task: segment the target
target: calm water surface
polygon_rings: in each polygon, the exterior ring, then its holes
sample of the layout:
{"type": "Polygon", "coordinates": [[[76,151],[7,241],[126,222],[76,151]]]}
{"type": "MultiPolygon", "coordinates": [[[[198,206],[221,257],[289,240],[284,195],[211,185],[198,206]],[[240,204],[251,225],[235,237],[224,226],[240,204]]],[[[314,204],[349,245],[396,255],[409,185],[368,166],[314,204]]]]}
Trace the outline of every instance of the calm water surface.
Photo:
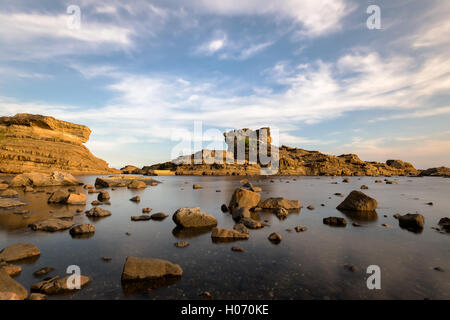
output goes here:
{"type": "MultiPolygon", "coordinates": [[[[156,177],[163,183],[137,192],[123,188],[109,190],[112,204],[100,206],[112,212],[112,216],[91,222],[82,212],[74,217],[75,223],[93,223],[96,228],[95,235],[87,239],[73,239],[67,231],[52,233],[30,231],[27,227],[28,223],[45,217],[50,209],[55,212],[76,211],[77,206],[47,205],[47,193],[19,193],[19,199],[27,203],[24,208],[31,211],[26,219],[10,210],[0,210],[0,248],[19,242],[32,242],[41,249],[40,259],[23,264],[22,274],[15,279],[28,288],[40,280],[31,274],[36,270],[47,265],[56,268],[49,276],[64,275],[68,265],[79,265],[83,275],[89,276],[93,282],[75,294],[49,297],[53,299],[199,299],[200,292],[209,291],[215,299],[450,299],[450,234],[443,234],[433,230],[441,217],[450,217],[450,179],[397,177],[398,185],[375,184],[373,177],[351,177],[351,183],[342,183],[342,178],[320,177],[272,177],[268,179],[250,179],[254,185],[262,187],[262,198],[281,196],[289,199],[300,200],[304,208],[281,221],[272,213],[260,213],[261,220],[268,220],[270,226],[259,230],[250,230],[250,240],[228,243],[213,243],[208,232],[196,234],[179,232],[170,216],[181,207],[198,207],[218,218],[218,227],[233,228],[234,222],[229,214],[221,212],[220,205],[229,202],[233,190],[240,185],[239,177],[174,177],[156,177]],[[132,291],[122,287],[120,279],[126,256],[162,258],[181,265],[185,274],[177,283],[157,289],[132,291]],[[377,215],[369,217],[347,216],[334,208],[344,199],[333,195],[338,192],[346,195],[353,190],[358,190],[363,183],[370,187],[363,191],[379,201],[377,215]],[[400,228],[392,214],[421,213],[425,216],[425,227],[422,233],[416,234],[400,228]],[[366,286],[366,267],[377,264],[381,269],[381,290],[368,290],[366,286]],[[165,212],[169,217],[163,221],[130,221],[130,215],[140,215],[143,207],[152,207],[152,213],[165,212]],[[322,223],[322,219],[329,216],[344,216],[349,223],[345,228],[330,227],[322,223]],[[266,239],[271,232],[279,232],[283,237],[281,244],[275,245],[266,239]],[[299,225],[306,226],[309,230],[299,233],[285,230],[299,225]],[[174,243],[181,240],[189,241],[188,248],[175,248],[174,243]],[[246,252],[231,252],[231,246],[240,245],[246,252]],[[139,194],[142,202],[136,204],[128,199],[139,194]],[[353,273],[343,267],[348,263],[357,267],[353,273]],[[205,189],[193,190],[192,183],[200,183],[205,189]],[[358,221],[362,227],[352,227],[352,221],[358,221]],[[112,261],[104,262],[102,256],[112,257],[112,261]],[[305,208],[312,203],[316,209],[311,211],[305,208]],[[445,272],[435,271],[434,267],[441,267],[445,272]]],[[[78,177],[85,183],[93,184],[96,176],[78,177]]],[[[96,199],[97,194],[88,194],[88,204],[83,210],[91,208],[90,202],[96,199]]],[[[43,187],[47,192],[55,189],[43,187]]]]}

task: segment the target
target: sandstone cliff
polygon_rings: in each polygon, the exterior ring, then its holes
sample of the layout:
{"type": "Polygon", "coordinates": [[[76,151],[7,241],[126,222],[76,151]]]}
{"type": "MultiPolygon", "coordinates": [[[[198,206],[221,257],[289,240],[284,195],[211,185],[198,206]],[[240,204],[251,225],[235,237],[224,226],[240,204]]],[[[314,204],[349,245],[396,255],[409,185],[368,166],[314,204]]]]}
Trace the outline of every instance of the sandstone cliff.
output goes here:
{"type": "Polygon", "coordinates": [[[75,174],[100,174],[116,172],[116,170],[109,168],[106,162],[94,156],[83,144],[88,141],[91,132],[88,127],[59,120],[48,116],[25,114],[18,114],[12,117],[0,117],[0,173],[49,172],[56,170],[66,171],[75,174]]]}

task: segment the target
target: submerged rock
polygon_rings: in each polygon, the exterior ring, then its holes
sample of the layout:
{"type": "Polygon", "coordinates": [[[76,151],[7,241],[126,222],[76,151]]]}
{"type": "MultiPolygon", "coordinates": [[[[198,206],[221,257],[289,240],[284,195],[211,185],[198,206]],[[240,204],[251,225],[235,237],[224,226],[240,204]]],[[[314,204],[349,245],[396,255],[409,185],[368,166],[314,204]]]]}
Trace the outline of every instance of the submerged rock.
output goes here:
{"type": "Polygon", "coordinates": [[[131,219],[133,221],[146,221],[151,220],[151,216],[147,215],[142,215],[138,216],[132,216],[131,219]]]}
{"type": "Polygon", "coordinates": [[[296,210],[300,209],[301,206],[300,201],[296,200],[288,200],[284,198],[280,197],[275,197],[277,198],[269,198],[260,202],[257,206],[260,208],[265,209],[272,209],[281,208],[279,207],[289,210],[296,210]]]}
{"type": "Polygon", "coordinates": [[[48,199],[47,203],[57,204],[61,204],[65,203],[69,196],[70,195],[68,191],[61,189],[52,193],[48,199]]]}
{"type": "Polygon", "coordinates": [[[246,240],[250,237],[248,233],[242,233],[236,230],[220,228],[214,228],[211,234],[211,238],[214,240],[232,240],[230,241],[237,240],[246,240]]]}
{"type": "Polygon", "coordinates": [[[149,216],[152,218],[150,219],[159,221],[163,220],[169,216],[166,213],[162,212],[157,212],[159,213],[155,213],[149,216]]]}
{"type": "Polygon", "coordinates": [[[54,232],[64,230],[71,228],[74,224],[74,222],[73,221],[60,219],[51,218],[49,219],[43,220],[32,223],[28,226],[34,231],[41,231],[54,232]]]}
{"type": "Polygon", "coordinates": [[[213,227],[217,225],[217,219],[213,216],[205,212],[201,212],[199,207],[192,208],[181,208],[176,211],[173,215],[173,220],[178,226],[186,228],[213,227]]]}
{"type": "Polygon", "coordinates": [[[28,300],[47,300],[47,295],[39,293],[31,293],[29,297],[28,296],[28,300]]]}
{"type": "Polygon", "coordinates": [[[0,208],[10,208],[14,207],[23,206],[27,204],[20,201],[13,199],[0,198],[0,208]]]}
{"type": "MultiPolygon", "coordinates": [[[[51,278],[52,279],[42,281],[31,286],[31,292],[37,292],[42,293],[48,295],[54,295],[67,293],[72,292],[79,290],[75,288],[72,289],[73,284],[72,280],[71,275],[61,278],[58,276],[51,278]]],[[[89,277],[80,274],[80,289],[89,283],[91,281],[89,277]]]]}
{"type": "Polygon", "coordinates": [[[11,262],[25,259],[35,257],[40,255],[40,250],[34,244],[28,243],[19,243],[17,244],[9,245],[0,251],[0,261],[11,262]]]}
{"type": "Polygon", "coordinates": [[[28,295],[28,291],[19,283],[10,277],[6,271],[2,268],[0,268],[0,300],[24,300],[28,295]]]}
{"type": "Polygon", "coordinates": [[[111,212],[98,207],[95,207],[86,212],[86,215],[89,217],[103,217],[110,216],[111,214],[111,212]]]}
{"type": "Polygon", "coordinates": [[[179,241],[174,244],[174,245],[179,248],[184,248],[190,245],[189,244],[189,243],[185,241],[179,241]]]}
{"type": "Polygon", "coordinates": [[[281,220],[282,220],[286,219],[289,214],[289,211],[286,209],[282,207],[278,207],[280,208],[276,208],[275,211],[276,216],[281,220]]]}
{"type": "Polygon", "coordinates": [[[234,225],[233,229],[241,233],[244,233],[249,234],[249,230],[243,223],[239,223],[234,225]]]}
{"type": "Polygon", "coordinates": [[[142,211],[142,213],[150,213],[152,210],[152,208],[143,208],[142,211]]]}
{"type": "Polygon", "coordinates": [[[241,218],[239,222],[243,224],[246,227],[250,229],[259,229],[264,227],[264,224],[251,218],[241,218]]]}
{"type": "Polygon", "coordinates": [[[222,212],[228,212],[229,210],[227,205],[226,204],[222,204],[221,209],[222,212]]]}
{"type": "Polygon", "coordinates": [[[44,267],[42,268],[37,270],[32,274],[37,277],[38,277],[46,275],[55,269],[52,267],[44,267]]]}
{"type": "Polygon", "coordinates": [[[377,207],[377,201],[374,199],[366,195],[360,191],[352,191],[342,203],[338,205],[337,210],[359,211],[375,211],[377,207]]]}
{"type": "Polygon", "coordinates": [[[4,262],[1,262],[0,265],[0,269],[1,269],[5,270],[8,275],[12,277],[14,277],[20,274],[22,270],[22,269],[20,266],[11,264],[8,264],[4,262]]]}
{"type": "Polygon", "coordinates": [[[77,225],[72,228],[71,227],[70,233],[71,235],[75,235],[90,234],[95,232],[95,226],[91,224],[80,224],[82,225],[77,225]]]}
{"type": "Polygon", "coordinates": [[[446,231],[450,231],[450,218],[444,217],[439,220],[438,225],[442,226],[446,231]]]}
{"type": "Polygon", "coordinates": [[[347,222],[345,218],[339,217],[328,217],[323,219],[323,223],[332,226],[346,226],[347,224],[347,222]]]}

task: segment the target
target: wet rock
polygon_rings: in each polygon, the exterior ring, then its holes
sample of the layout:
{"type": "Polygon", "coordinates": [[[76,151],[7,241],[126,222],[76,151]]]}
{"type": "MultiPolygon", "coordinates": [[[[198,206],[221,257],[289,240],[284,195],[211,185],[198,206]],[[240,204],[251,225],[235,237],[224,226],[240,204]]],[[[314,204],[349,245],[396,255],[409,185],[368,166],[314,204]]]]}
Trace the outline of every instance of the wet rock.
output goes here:
{"type": "Polygon", "coordinates": [[[17,244],[9,245],[0,251],[0,261],[11,262],[25,259],[40,256],[40,250],[34,245],[30,243],[19,243],[17,244]]]}
{"type": "Polygon", "coordinates": [[[82,183],[78,181],[75,177],[70,174],[65,172],[54,171],[49,174],[47,173],[41,173],[35,172],[19,174],[12,179],[10,183],[10,187],[24,187],[28,186],[37,187],[56,186],[60,186],[81,185],[82,183]]]}
{"type": "Polygon", "coordinates": [[[81,193],[77,194],[78,193],[71,193],[67,199],[66,202],[67,204],[76,205],[81,205],[86,204],[86,200],[87,198],[85,194],[81,193]]]}
{"type": "Polygon", "coordinates": [[[94,185],[87,184],[82,187],[87,190],[96,188],[94,186],[94,185]]]}
{"type": "Polygon", "coordinates": [[[60,219],[51,218],[49,219],[39,221],[29,224],[29,227],[34,231],[39,231],[54,232],[64,230],[71,228],[74,224],[74,222],[73,221],[60,219]]]}
{"type": "Polygon", "coordinates": [[[244,233],[249,234],[249,230],[243,223],[239,223],[234,225],[233,229],[241,233],[244,233]]]}
{"type": "Polygon", "coordinates": [[[1,269],[5,270],[8,275],[12,277],[18,276],[21,273],[22,269],[21,267],[17,265],[9,264],[2,262],[0,264],[0,269],[1,269]]]}
{"type": "Polygon", "coordinates": [[[444,217],[439,220],[438,225],[442,226],[446,231],[450,231],[450,218],[444,217]]]}
{"type": "Polygon", "coordinates": [[[342,203],[338,205],[337,210],[360,211],[375,211],[377,207],[377,201],[374,199],[366,195],[360,191],[352,191],[342,203]]]}
{"type": "Polygon", "coordinates": [[[355,227],[360,227],[361,226],[358,222],[354,222],[351,224],[355,227]]]}
{"type": "Polygon", "coordinates": [[[185,241],[179,241],[174,244],[174,245],[179,248],[184,248],[190,245],[189,244],[189,243],[185,241]]]}
{"type": "Polygon", "coordinates": [[[6,271],[2,268],[0,268],[0,300],[24,300],[28,295],[28,291],[19,283],[10,277],[6,271]]]}
{"type": "Polygon", "coordinates": [[[264,225],[262,223],[251,218],[241,218],[239,222],[243,224],[246,227],[250,229],[259,229],[264,227],[264,225]]]}
{"type": "Polygon", "coordinates": [[[141,199],[140,196],[135,196],[131,198],[130,201],[136,202],[140,202],[141,199]]]}
{"type": "Polygon", "coordinates": [[[244,207],[252,208],[257,206],[259,202],[261,195],[258,193],[242,188],[236,188],[232,196],[231,200],[229,204],[229,209],[232,210],[237,208],[244,207]]]}
{"type": "Polygon", "coordinates": [[[419,230],[423,229],[425,222],[424,216],[420,214],[412,214],[408,213],[408,214],[401,216],[398,217],[399,225],[401,227],[410,230],[419,230]]]}
{"type": "Polygon", "coordinates": [[[212,227],[217,225],[217,219],[213,216],[205,212],[201,212],[199,207],[192,208],[181,208],[176,211],[173,215],[173,220],[178,226],[186,228],[212,227]]]}
{"type": "Polygon", "coordinates": [[[68,191],[60,189],[52,193],[50,197],[48,199],[48,203],[55,204],[61,204],[66,203],[66,202],[70,195],[68,191]]]}
{"type": "Polygon", "coordinates": [[[272,209],[281,208],[279,207],[289,210],[296,210],[300,209],[301,206],[300,201],[296,200],[288,200],[284,198],[280,197],[275,197],[277,198],[269,198],[260,202],[259,201],[258,207],[262,208],[263,209],[272,209]]]}
{"type": "Polygon", "coordinates": [[[232,251],[237,252],[244,252],[244,249],[241,247],[237,246],[233,246],[231,249],[232,251]]]}
{"type": "Polygon", "coordinates": [[[237,221],[243,218],[249,218],[252,216],[248,207],[239,207],[241,208],[236,208],[232,210],[232,218],[237,221]]]}
{"type": "Polygon", "coordinates": [[[193,189],[201,189],[204,187],[198,184],[193,184],[193,189]]]}
{"type": "Polygon", "coordinates": [[[233,241],[234,240],[245,240],[249,238],[249,234],[245,233],[242,233],[236,230],[220,228],[214,228],[211,234],[211,238],[214,240],[229,240],[233,241]]]}
{"type": "Polygon", "coordinates": [[[380,180],[375,180],[375,183],[382,183],[384,181],[380,180]]]}
{"type": "Polygon", "coordinates": [[[286,219],[289,214],[289,211],[286,209],[282,207],[278,207],[280,208],[276,208],[275,211],[276,216],[281,220],[282,220],[286,219]]]}
{"type": "Polygon", "coordinates": [[[123,187],[128,186],[131,182],[138,181],[143,182],[146,184],[150,184],[153,182],[159,183],[151,177],[138,176],[124,175],[112,175],[114,176],[104,177],[98,177],[95,182],[95,186],[98,188],[102,188],[123,187]]]}
{"type": "Polygon", "coordinates": [[[27,186],[24,188],[24,192],[27,193],[35,192],[34,188],[30,187],[31,186],[27,186]]]}
{"type": "Polygon", "coordinates": [[[335,196],[344,197],[344,194],[342,193],[334,193],[335,196]]]}
{"type": "Polygon", "coordinates": [[[147,187],[147,184],[145,182],[137,180],[136,180],[132,182],[126,186],[130,189],[143,189],[147,187]]]}
{"type": "Polygon", "coordinates": [[[138,216],[132,216],[131,219],[133,221],[146,221],[151,220],[151,216],[147,215],[142,215],[138,216]]]}
{"type": "Polygon", "coordinates": [[[28,300],[47,300],[47,295],[38,293],[31,293],[29,297],[28,296],[28,300]]]}
{"type": "Polygon", "coordinates": [[[87,210],[86,214],[89,217],[103,217],[110,216],[111,214],[111,212],[98,207],[93,207],[95,208],[91,208],[88,212],[87,210]]]}
{"type": "Polygon", "coordinates": [[[20,201],[14,199],[0,198],[0,208],[10,208],[19,206],[23,206],[27,204],[20,201]]]}
{"type": "Polygon", "coordinates": [[[296,232],[303,232],[307,231],[307,227],[303,226],[296,226],[295,228],[296,232]]]}
{"type": "Polygon", "coordinates": [[[98,195],[97,199],[102,202],[103,202],[110,199],[110,196],[108,192],[106,191],[101,191],[98,195]]]}
{"type": "Polygon", "coordinates": [[[367,190],[368,188],[368,186],[364,185],[362,185],[360,189],[363,190],[367,190]]]}
{"type": "Polygon", "coordinates": [[[152,220],[161,221],[168,217],[168,215],[166,213],[162,212],[157,212],[159,213],[155,213],[150,216],[152,220]]]}
{"type": "Polygon", "coordinates": [[[307,208],[307,209],[312,210],[316,209],[315,208],[315,206],[313,205],[309,205],[307,208]]]}
{"type": "Polygon", "coordinates": [[[71,235],[75,235],[90,234],[95,232],[95,226],[91,224],[81,224],[75,226],[70,229],[70,233],[71,235]]]}
{"type": "Polygon", "coordinates": [[[227,205],[226,204],[222,204],[221,209],[222,212],[228,212],[229,210],[227,205]]]}
{"type": "MultiPolygon", "coordinates": [[[[61,278],[57,276],[50,279],[42,281],[31,286],[31,291],[41,293],[48,295],[56,295],[61,294],[78,291],[79,289],[73,289],[70,287],[74,284],[69,280],[73,280],[69,277],[73,277],[70,275],[65,277],[61,278]]],[[[80,289],[88,284],[91,281],[89,277],[80,274],[80,289]]]]}
{"type": "Polygon", "coordinates": [[[34,276],[39,277],[46,275],[54,270],[54,268],[52,267],[43,267],[43,268],[36,270],[33,274],[34,276]]]}
{"type": "Polygon", "coordinates": [[[347,224],[347,222],[345,218],[339,217],[328,217],[323,219],[323,223],[327,225],[334,226],[346,226],[347,224]]]}
{"type": "Polygon", "coordinates": [[[270,234],[268,238],[270,242],[277,244],[281,242],[282,238],[282,237],[279,233],[273,232],[275,233],[270,234]]]}
{"type": "Polygon", "coordinates": [[[166,260],[150,258],[143,258],[135,257],[129,256],[131,257],[127,257],[123,270],[122,275],[122,281],[134,281],[151,280],[155,280],[168,277],[181,277],[183,273],[182,268],[178,264],[174,264],[166,260]]]}
{"type": "Polygon", "coordinates": [[[398,184],[398,182],[396,181],[388,181],[390,180],[386,181],[386,184],[391,184],[389,185],[398,184]]]}
{"type": "Polygon", "coordinates": [[[345,180],[344,178],[342,182],[346,183],[350,183],[350,179],[349,178],[345,178],[345,180]]]}
{"type": "Polygon", "coordinates": [[[18,192],[14,190],[10,189],[9,189],[2,191],[0,194],[1,197],[6,198],[14,198],[18,197],[18,192]]]}
{"type": "Polygon", "coordinates": [[[95,200],[91,202],[91,205],[96,206],[104,204],[102,202],[98,200],[95,200]]]}
{"type": "Polygon", "coordinates": [[[400,219],[398,218],[402,215],[398,213],[397,213],[392,216],[396,219],[400,219]]]}
{"type": "Polygon", "coordinates": [[[142,213],[150,213],[152,210],[152,208],[143,208],[142,211],[142,213]]]}

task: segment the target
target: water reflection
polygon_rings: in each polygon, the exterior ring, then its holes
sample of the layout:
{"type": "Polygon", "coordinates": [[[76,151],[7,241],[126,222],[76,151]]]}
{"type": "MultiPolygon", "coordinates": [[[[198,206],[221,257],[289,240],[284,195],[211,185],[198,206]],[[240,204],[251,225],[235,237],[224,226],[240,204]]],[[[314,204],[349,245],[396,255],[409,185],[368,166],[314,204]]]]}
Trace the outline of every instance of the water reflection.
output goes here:
{"type": "Polygon", "coordinates": [[[185,239],[194,238],[211,232],[214,227],[210,227],[192,228],[185,228],[177,226],[172,230],[172,234],[177,238],[181,239],[185,239]]]}
{"type": "Polygon", "coordinates": [[[341,213],[353,221],[358,222],[376,222],[378,219],[378,215],[376,211],[352,211],[348,210],[338,209],[341,213]]]}

